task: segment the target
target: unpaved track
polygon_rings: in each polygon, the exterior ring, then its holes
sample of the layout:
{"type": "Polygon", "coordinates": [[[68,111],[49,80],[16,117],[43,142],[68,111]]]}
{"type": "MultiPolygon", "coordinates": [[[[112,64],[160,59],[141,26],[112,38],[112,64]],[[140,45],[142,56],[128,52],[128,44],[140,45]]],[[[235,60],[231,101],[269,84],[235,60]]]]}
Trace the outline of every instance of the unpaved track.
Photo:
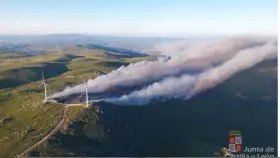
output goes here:
{"type": "Polygon", "coordinates": [[[63,124],[65,120],[66,113],[68,109],[68,107],[73,106],[82,106],[82,104],[66,104],[65,108],[64,109],[60,118],[60,120],[56,127],[50,131],[49,130],[48,134],[39,141],[29,148],[17,155],[16,157],[22,157],[26,154],[31,151],[35,148],[41,144],[54,134],[58,131],[63,124]]]}

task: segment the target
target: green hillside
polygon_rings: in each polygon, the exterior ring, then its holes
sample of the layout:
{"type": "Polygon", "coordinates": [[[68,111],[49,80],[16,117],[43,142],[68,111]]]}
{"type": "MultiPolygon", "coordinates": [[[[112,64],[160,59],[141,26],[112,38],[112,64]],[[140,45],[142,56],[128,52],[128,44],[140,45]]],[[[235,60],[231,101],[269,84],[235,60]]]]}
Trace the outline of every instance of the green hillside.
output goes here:
{"type": "MultiPolygon", "coordinates": [[[[151,105],[130,107],[125,106],[121,106],[105,103],[101,103],[94,105],[93,111],[97,108],[104,113],[99,113],[99,120],[92,123],[96,125],[88,130],[88,125],[93,125],[86,120],[93,117],[87,114],[86,117],[77,119],[73,124],[78,123],[79,125],[70,127],[70,131],[58,133],[53,138],[60,143],[47,142],[32,152],[40,156],[148,156],[213,156],[224,147],[228,147],[228,131],[236,129],[242,131],[243,143],[244,146],[259,146],[264,148],[270,146],[277,149],[277,107],[277,70],[277,61],[274,60],[261,63],[247,70],[240,72],[225,82],[186,101],[182,100],[173,99],[151,105]],[[98,135],[98,137],[90,137],[88,133],[98,135]]],[[[276,151],[270,154],[277,156],[276,151]]]]}
{"type": "MultiPolygon", "coordinates": [[[[99,58],[104,55],[104,51],[100,50],[91,50],[87,52],[79,51],[69,53],[65,52],[61,54],[54,53],[50,53],[46,55],[26,56],[17,57],[19,53],[13,54],[11,53],[8,59],[6,54],[0,54],[0,119],[13,118],[0,125],[0,155],[6,157],[13,157],[37,142],[39,140],[43,138],[50,130],[56,126],[63,110],[62,104],[47,103],[43,103],[43,88],[39,87],[41,80],[41,73],[43,70],[48,88],[48,93],[51,94],[70,85],[75,85],[81,83],[81,76],[86,79],[91,78],[95,78],[94,71],[101,71],[108,72],[120,65],[129,64],[131,59],[119,59],[121,62],[115,65],[116,59],[106,58],[99,58]],[[28,132],[31,128],[35,131],[28,132]],[[108,66],[107,63],[113,63],[108,66]]],[[[135,62],[143,59],[142,57],[131,62],[135,62]]],[[[145,57],[145,59],[149,59],[149,57],[145,57]]],[[[70,110],[66,112],[71,112],[70,110]]]]}

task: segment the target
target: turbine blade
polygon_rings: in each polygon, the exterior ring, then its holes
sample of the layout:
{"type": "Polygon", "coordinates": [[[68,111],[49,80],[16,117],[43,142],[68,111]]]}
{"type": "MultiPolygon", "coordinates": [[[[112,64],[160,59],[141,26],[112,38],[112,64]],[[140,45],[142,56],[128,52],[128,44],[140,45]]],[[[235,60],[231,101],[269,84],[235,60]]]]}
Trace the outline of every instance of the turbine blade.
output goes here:
{"type": "Polygon", "coordinates": [[[85,86],[86,86],[86,84],[83,78],[81,77],[82,80],[85,86]]]}
{"type": "Polygon", "coordinates": [[[44,74],[42,70],[42,79],[44,83],[44,74]]]}
{"type": "Polygon", "coordinates": [[[41,87],[44,83],[42,81],[41,84],[37,87],[41,87]]]}

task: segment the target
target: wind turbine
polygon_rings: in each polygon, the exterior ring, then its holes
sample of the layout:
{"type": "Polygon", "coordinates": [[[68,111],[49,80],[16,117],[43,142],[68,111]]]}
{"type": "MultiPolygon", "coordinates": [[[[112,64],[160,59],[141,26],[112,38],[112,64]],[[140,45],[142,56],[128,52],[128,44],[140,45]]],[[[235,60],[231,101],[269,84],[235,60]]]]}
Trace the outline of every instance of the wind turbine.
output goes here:
{"type": "Polygon", "coordinates": [[[87,85],[82,77],[81,78],[83,81],[84,87],[85,85],[86,95],[86,107],[88,108],[89,107],[88,100],[88,92],[87,85]]]}
{"type": "Polygon", "coordinates": [[[40,85],[40,86],[43,85],[44,85],[44,89],[45,95],[44,102],[47,102],[47,87],[46,89],[47,85],[46,83],[45,83],[43,71],[42,72],[42,81],[40,85]]]}

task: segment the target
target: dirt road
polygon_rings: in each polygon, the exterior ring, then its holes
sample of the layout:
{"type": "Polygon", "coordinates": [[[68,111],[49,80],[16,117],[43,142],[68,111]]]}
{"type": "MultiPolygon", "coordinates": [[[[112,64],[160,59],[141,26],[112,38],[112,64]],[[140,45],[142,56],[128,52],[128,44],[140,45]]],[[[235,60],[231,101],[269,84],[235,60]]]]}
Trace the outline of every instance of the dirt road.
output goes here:
{"type": "Polygon", "coordinates": [[[49,131],[45,137],[44,137],[39,141],[32,146],[16,156],[17,157],[22,157],[26,154],[31,151],[35,148],[41,144],[54,134],[58,131],[63,124],[65,120],[66,113],[69,107],[72,106],[83,106],[83,104],[63,104],[65,105],[65,109],[64,107],[61,117],[60,115],[60,119],[59,122],[55,128],[49,131]]]}

